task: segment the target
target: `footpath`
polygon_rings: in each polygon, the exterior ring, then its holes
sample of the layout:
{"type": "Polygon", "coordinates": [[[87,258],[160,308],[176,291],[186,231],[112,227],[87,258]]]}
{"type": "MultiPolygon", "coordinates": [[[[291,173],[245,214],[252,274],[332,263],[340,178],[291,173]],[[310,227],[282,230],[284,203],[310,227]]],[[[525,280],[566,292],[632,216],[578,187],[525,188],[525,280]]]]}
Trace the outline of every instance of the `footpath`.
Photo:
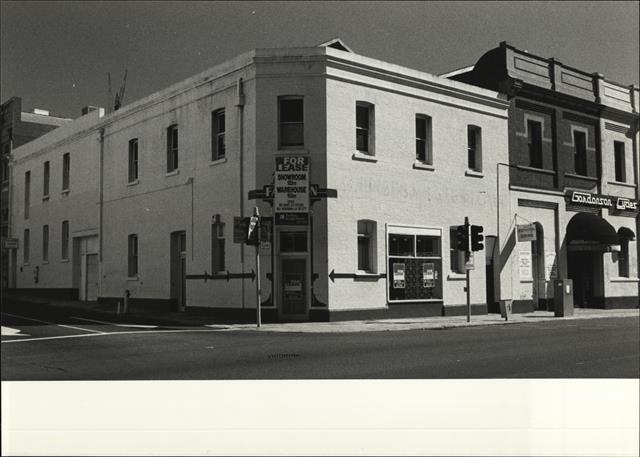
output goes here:
{"type": "MultiPolygon", "coordinates": [[[[607,309],[575,308],[573,316],[555,317],[553,311],[537,311],[521,314],[512,314],[506,318],[498,314],[472,315],[469,323],[466,316],[446,316],[325,322],[263,323],[259,330],[269,332],[297,332],[320,333],[415,330],[443,329],[462,327],[472,327],[492,325],[517,325],[545,322],[560,322],[569,320],[611,318],[636,318],[640,316],[640,309],[607,309]]],[[[255,322],[251,323],[223,320],[209,316],[187,312],[151,311],[136,311],[118,314],[115,306],[88,302],[51,299],[15,294],[4,294],[3,299],[2,311],[17,313],[21,311],[28,312],[30,316],[35,312],[58,312],[118,323],[140,324],[179,327],[190,326],[209,326],[213,328],[228,330],[258,330],[255,322]]]]}

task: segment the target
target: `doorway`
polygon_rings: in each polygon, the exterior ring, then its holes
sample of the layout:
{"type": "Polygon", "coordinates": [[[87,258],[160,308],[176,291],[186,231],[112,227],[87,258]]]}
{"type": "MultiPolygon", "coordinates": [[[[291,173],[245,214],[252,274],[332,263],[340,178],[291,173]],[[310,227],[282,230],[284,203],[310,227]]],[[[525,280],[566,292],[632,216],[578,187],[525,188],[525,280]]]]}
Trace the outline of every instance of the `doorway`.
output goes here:
{"type": "Polygon", "coordinates": [[[170,260],[170,288],[171,310],[176,311],[184,311],[186,307],[186,231],[177,231],[171,233],[170,260]]]}
{"type": "Polygon", "coordinates": [[[86,267],[85,284],[84,283],[85,291],[85,299],[88,301],[93,301],[97,300],[98,292],[98,256],[97,252],[92,254],[87,254],[85,258],[86,263],[86,267]]]}
{"type": "Polygon", "coordinates": [[[294,228],[281,230],[278,234],[278,249],[279,255],[277,276],[279,309],[282,318],[289,320],[304,320],[308,319],[310,288],[308,233],[306,229],[298,229],[294,228]]]}
{"type": "Polygon", "coordinates": [[[568,276],[573,282],[574,307],[587,307],[594,305],[595,289],[598,279],[596,274],[598,257],[601,261],[602,255],[596,251],[578,250],[580,251],[569,250],[568,255],[568,276]]]}

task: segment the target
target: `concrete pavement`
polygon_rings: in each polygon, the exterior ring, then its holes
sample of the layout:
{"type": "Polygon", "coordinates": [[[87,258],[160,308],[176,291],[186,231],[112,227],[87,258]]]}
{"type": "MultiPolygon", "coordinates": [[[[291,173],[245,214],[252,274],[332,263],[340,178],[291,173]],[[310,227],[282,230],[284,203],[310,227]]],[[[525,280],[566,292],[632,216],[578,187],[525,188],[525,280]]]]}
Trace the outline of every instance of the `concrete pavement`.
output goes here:
{"type": "MultiPolygon", "coordinates": [[[[507,321],[498,314],[472,315],[469,323],[466,316],[445,316],[393,319],[361,320],[330,322],[268,323],[263,323],[259,331],[268,332],[340,333],[356,332],[442,329],[458,327],[470,327],[492,325],[510,325],[543,322],[555,322],[579,319],[592,319],[616,317],[640,317],[640,309],[596,309],[576,308],[572,317],[555,317],[553,311],[539,311],[523,314],[512,314],[507,321]]],[[[240,330],[245,331],[258,330],[255,323],[240,323],[225,321],[195,314],[175,312],[135,312],[117,315],[114,307],[96,303],[65,300],[52,300],[8,293],[4,298],[11,302],[20,304],[27,311],[36,307],[40,308],[79,313],[115,322],[126,321],[130,323],[181,326],[209,326],[229,331],[240,330]]]]}

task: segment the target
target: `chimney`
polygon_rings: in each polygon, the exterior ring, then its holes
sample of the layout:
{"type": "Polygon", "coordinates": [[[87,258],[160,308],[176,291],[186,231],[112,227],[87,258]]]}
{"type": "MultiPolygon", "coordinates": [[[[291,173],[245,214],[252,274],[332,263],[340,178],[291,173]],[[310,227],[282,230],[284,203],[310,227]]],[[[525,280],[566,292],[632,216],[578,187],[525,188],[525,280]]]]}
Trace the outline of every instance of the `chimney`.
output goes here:
{"type": "Polygon", "coordinates": [[[49,116],[49,111],[47,110],[36,108],[35,108],[32,110],[33,114],[43,115],[45,116],[49,116]]]}

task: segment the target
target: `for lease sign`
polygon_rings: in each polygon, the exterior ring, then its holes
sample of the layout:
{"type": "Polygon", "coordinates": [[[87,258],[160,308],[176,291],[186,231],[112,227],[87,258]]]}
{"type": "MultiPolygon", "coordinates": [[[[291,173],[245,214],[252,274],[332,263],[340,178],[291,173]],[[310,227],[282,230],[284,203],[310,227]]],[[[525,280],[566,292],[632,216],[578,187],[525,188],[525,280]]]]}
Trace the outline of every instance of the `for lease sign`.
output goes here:
{"type": "Polygon", "coordinates": [[[284,156],[275,158],[274,211],[277,213],[307,213],[309,210],[309,158],[298,156],[284,156]]]}

